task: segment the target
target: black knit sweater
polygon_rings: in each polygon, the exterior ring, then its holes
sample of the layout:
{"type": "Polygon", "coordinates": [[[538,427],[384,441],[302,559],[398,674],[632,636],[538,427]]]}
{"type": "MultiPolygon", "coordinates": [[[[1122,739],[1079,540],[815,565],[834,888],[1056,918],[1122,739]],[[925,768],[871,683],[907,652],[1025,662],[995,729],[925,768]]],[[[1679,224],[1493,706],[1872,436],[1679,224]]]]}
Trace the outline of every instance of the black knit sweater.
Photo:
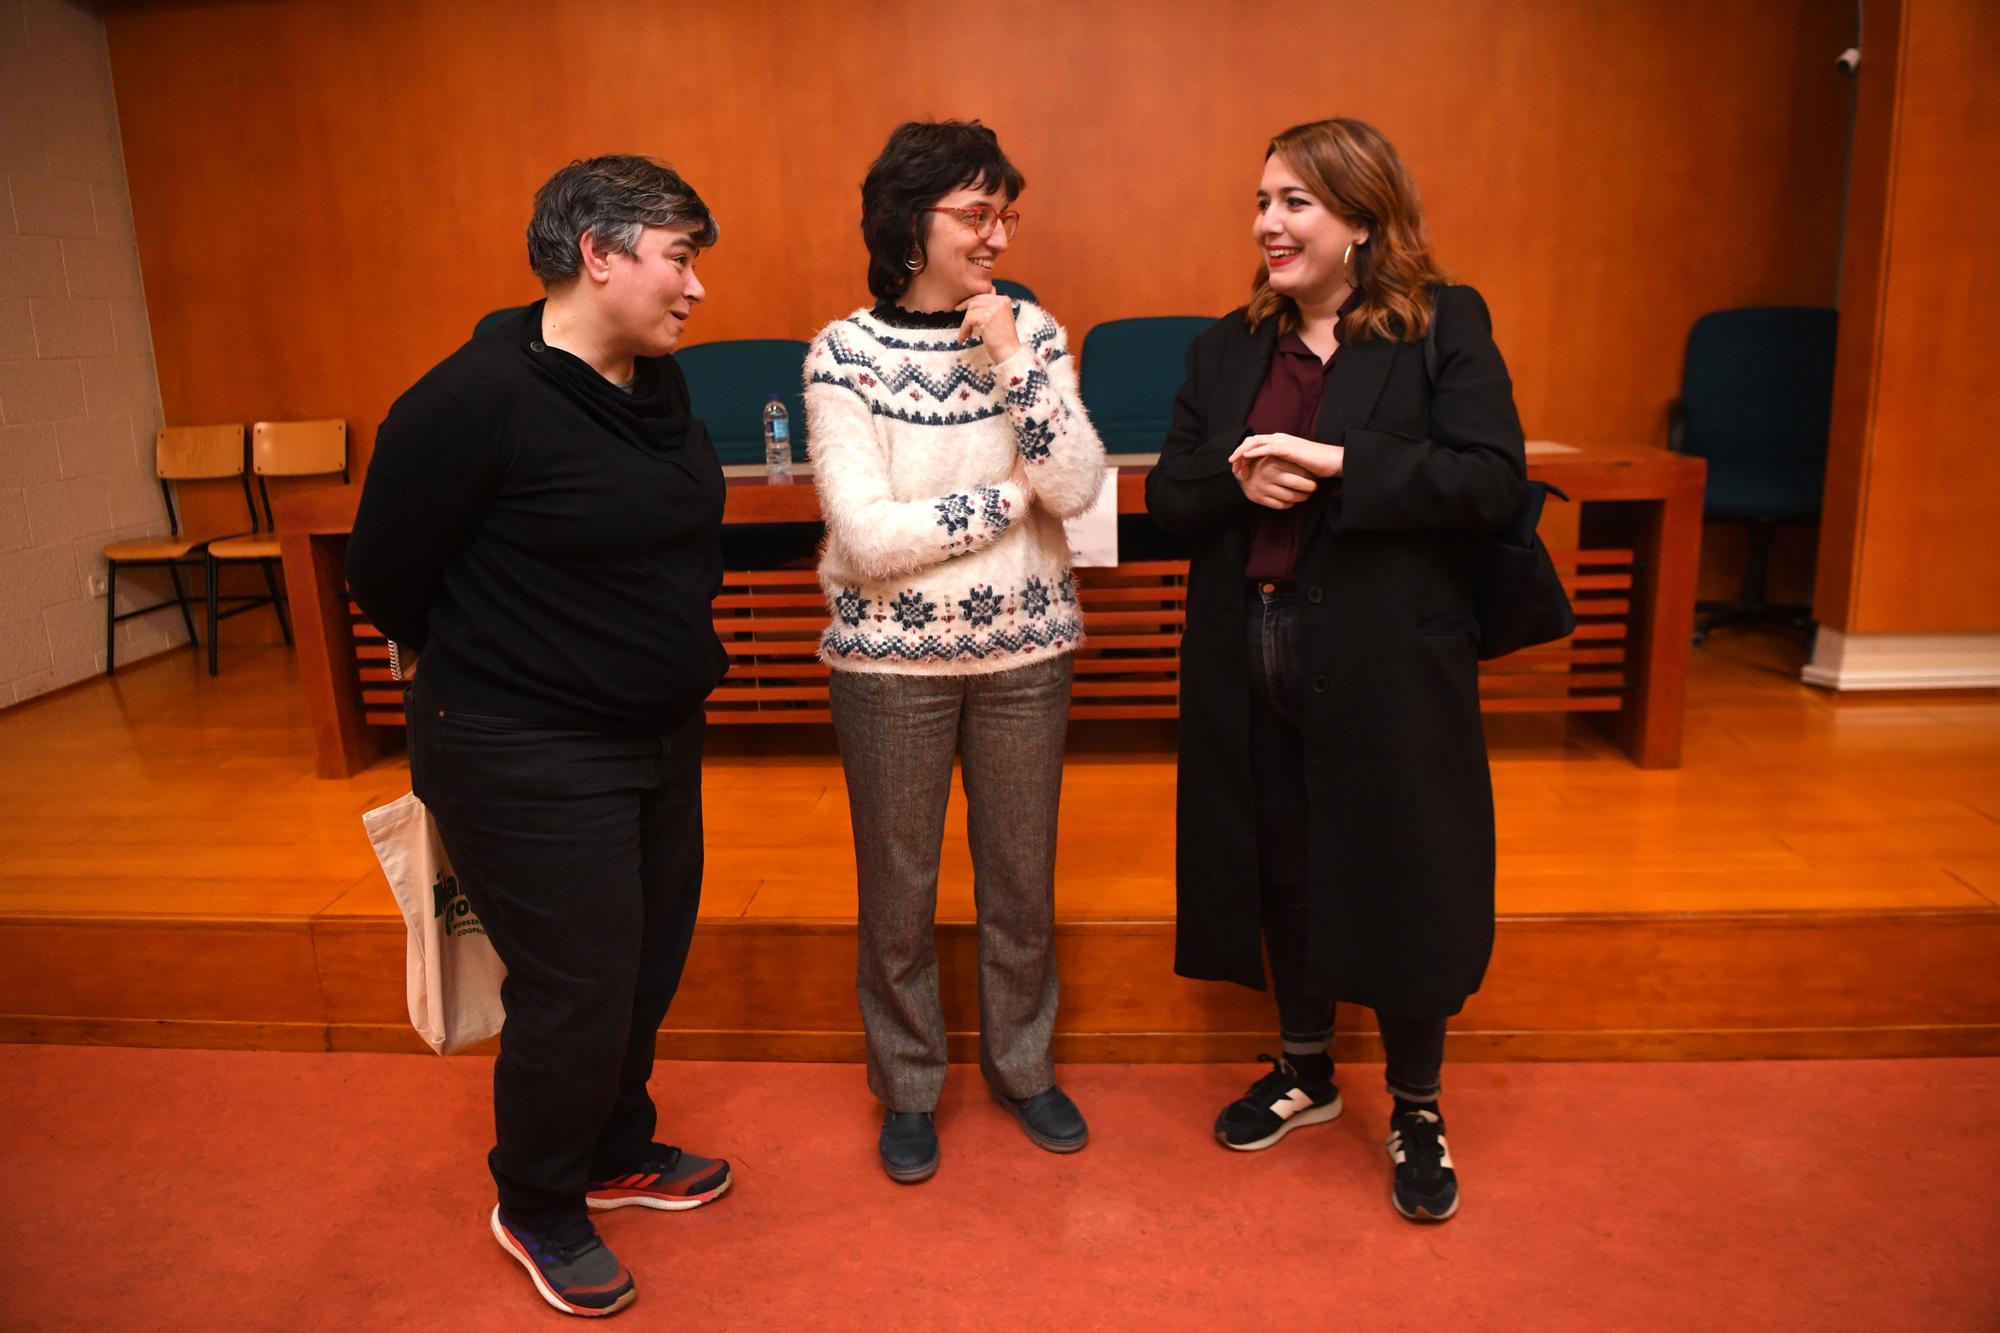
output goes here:
{"type": "Polygon", "coordinates": [[[711,603],[720,585],[724,479],[706,431],[691,415],[686,379],[671,358],[638,359],[635,383],[621,390],[577,358],[541,342],[541,302],[515,323],[464,345],[397,400],[380,430],[346,556],[349,588],[371,621],[403,647],[421,652],[426,694],[436,704],[538,724],[617,732],[659,729],[687,716],[720,681],[728,663],[712,627],[711,603]]]}

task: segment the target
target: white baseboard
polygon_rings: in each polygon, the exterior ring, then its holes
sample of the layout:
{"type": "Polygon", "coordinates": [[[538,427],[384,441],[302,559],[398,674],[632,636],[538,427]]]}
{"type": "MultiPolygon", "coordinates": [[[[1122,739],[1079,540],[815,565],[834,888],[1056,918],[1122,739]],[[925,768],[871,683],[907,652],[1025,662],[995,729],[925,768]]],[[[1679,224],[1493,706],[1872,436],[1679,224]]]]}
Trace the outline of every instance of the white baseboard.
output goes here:
{"type": "Polygon", "coordinates": [[[1879,690],[1960,689],[2000,687],[2000,633],[1848,634],[1823,626],[1818,630],[1812,661],[1800,672],[1804,682],[1843,691],[1879,690]]]}

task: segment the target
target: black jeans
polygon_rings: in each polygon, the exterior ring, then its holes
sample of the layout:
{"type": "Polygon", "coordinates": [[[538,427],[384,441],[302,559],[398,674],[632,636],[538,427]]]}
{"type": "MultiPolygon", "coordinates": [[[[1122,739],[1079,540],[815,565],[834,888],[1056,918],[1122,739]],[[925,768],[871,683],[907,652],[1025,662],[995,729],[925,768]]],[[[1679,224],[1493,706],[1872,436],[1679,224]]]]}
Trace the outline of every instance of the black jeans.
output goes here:
{"type": "Polygon", "coordinates": [[[413,787],[431,811],[459,881],[509,972],[501,992],[506,1015],[494,1075],[495,1146],[488,1157],[502,1206],[512,1219],[538,1227],[583,1215],[587,1180],[610,1177],[635,1165],[653,1137],[657,1114],[647,1090],[657,1032],[681,977],[696,918],[703,861],[700,758],[705,722],[700,711],[665,733],[610,734],[550,728],[441,708],[427,698],[419,676],[406,703],[413,787]]]}
{"type": "MultiPolygon", "coordinates": [[[[1250,745],[1258,826],[1261,917],[1283,1042],[1291,1046],[1321,1046],[1332,1040],[1337,986],[1314,967],[1310,947],[1311,892],[1308,841],[1309,810],[1305,782],[1305,738],[1301,725],[1301,704],[1306,676],[1300,642],[1296,593],[1290,583],[1259,582],[1251,584],[1246,627],[1252,690],[1250,745]]],[[[1376,1011],[1376,1020],[1385,1050],[1390,1091],[1421,1100],[1436,1097],[1440,1087],[1446,1022],[1443,1018],[1410,1018],[1376,1011]]]]}

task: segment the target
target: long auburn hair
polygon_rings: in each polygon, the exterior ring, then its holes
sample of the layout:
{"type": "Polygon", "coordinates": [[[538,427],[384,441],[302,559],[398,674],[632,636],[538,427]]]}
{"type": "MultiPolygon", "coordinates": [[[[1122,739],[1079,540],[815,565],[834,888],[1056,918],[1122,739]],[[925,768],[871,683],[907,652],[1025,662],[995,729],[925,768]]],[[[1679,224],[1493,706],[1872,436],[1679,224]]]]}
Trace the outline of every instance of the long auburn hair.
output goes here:
{"type": "MultiPolygon", "coordinates": [[[[1397,151],[1377,129],[1357,119],[1338,118],[1297,125],[1272,139],[1266,156],[1278,155],[1320,202],[1354,226],[1368,228],[1368,242],[1354,247],[1348,280],[1361,298],[1344,323],[1344,337],[1360,342],[1379,336],[1411,342],[1425,337],[1432,315],[1432,286],[1446,279],[1431,253],[1417,188],[1397,151]]],[[[1268,267],[1260,264],[1245,318],[1252,331],[1275,315],[1283,332],[1295,331],[1301,319],[1296,303],[1270,286],[1268,267]]]]}

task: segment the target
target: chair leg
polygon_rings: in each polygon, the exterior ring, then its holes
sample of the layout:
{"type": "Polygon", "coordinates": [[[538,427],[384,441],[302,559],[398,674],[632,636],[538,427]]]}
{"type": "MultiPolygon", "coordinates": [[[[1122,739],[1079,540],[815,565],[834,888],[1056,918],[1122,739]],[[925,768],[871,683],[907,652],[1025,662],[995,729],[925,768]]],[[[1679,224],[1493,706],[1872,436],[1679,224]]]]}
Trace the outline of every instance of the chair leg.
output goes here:
{"type": "Polygon", "coordinates": [[[171,562],[167,566],[179,609],[188,636],[191,649],[198,651],[200,646],[200,638],[197,633],[189,602],[180,579],[178,562],[171,562]]]}
{"type": "Polygon", "coordinates": [[[1749,619],[1759,619],[1766,609],[1766,593],[1769,559],[1776,529],[1775,521],[1766,519],[1753,522],[1749,532],[1750,544],[1743,584],[1739,599],[1743,616],[1749,619]]]}
{"type": "Polygon", "coordinates": [[[287,645],[294,645],[294,638],[285,607],[285,599],[278,584],[271,560],[265,559],[260,562],[271,598],[274,611],[280,622],[281,631],[287,645]]]}
{"type": "Polygon", "coordinates": [[[115,675],[115,623],[117,561],[107,561],[106,620],[106,676],[115,675]]]}
{"type": "Polygon", "coordinates": [[[219,596],[218,591],[219,563],[210,555],[205,561],[206,579],[206,624],[208,639],[208,674],[212,677],[219,675],[218,652],[219,596]]]}

